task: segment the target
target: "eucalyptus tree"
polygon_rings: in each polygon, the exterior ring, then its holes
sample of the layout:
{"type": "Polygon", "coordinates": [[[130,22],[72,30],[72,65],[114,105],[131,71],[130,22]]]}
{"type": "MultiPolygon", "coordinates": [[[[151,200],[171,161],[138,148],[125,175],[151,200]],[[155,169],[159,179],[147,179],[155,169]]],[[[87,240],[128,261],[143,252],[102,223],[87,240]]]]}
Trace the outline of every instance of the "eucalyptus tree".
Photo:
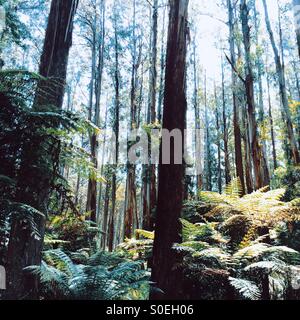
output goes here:
{"type": "MultiPolygon", "coordinates": [[[[184,187],[184,164],[175,164],[175,160],[174,151],[175,147],[172,143],[170,150],[171,159],[169,164],[163,164],[160,160],[159,171],[159,183],[154,246],[153,251],[153,259],[152,280],[158,288],[164,292],[163,297],[166,299],[174,297],[178,294],[177,282],[172,268],[174,264],[174,253],[172,249],[173,244],[180,241],[180,218],[183,201],[184,187]]],[[[185,79],[186,73],[186,61],[188,30],[188,0],[173,0],[169,1],[170,8],[169,19],[165,87],[163,121],[163,128],[168,130],[179,129],[183,138],[183,133],[186,126],[186,112],[187,108],[185,79]]],[[[152,293],[152,298],[163,298],[156,291],[152,293]]]]}
{"type": "MultiPolygon", "coordinates": [[[[38,287],[38,279],[29,280],[25,277],[24,268],[33,265],[40,265],[45,231],[45,226],[53,180],[51,168],[53,162],[53,158],[59,151],[59,144],[53,149],[53,155],[44,156],[42,147],[30,150],[25,150],[20,170],[21,181],[31,181],[30,185],[24,186],[24,191],[18,196],[18,202],[29,205],[37,210],[41,213],[35,217],[35,221],[40,237],[35,237],[29,228],[24,228],[24,221],[15,216],[12,221],[11,230],[8,247],[7,263],[9,272],[9,282],[8,295],[13,298],[32,297],[37,293],[38,287]],[[36,167],[41,169],[36,173],[31,180],[27,178],[36,167]],[[28,168],[26,159],[31,159],[33,163],[32,168],[28,168]]],[[[39,67],[39,72],[42,77],[38,83],[32,109],[37,112],[52,111],[59,113],[62,109],[64,95],[69,53],[72,44],[73,22],[78,4],[78,0],[52,0],[45,37],[43,49],[39,67]]]]}

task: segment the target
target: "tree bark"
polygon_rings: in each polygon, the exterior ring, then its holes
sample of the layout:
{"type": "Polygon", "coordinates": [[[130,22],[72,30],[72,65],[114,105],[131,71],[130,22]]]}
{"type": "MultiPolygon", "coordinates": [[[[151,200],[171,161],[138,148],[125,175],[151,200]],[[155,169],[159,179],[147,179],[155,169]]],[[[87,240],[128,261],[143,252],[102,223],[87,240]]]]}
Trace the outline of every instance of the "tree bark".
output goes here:
{"type": "Polygon", "coordinates": [[[218,101],[216,84],[214,84],[214,88],[215,108],[216,125],[217,133],[217,142],[216,140],[217,148],[217,180],[218,190],[221,195],[222,191],[222,179],[221,160],[221,150],[220,127],[220,114],[218,101]]]}
{"type": "MultiPolygon", "coordinates": [[[[158,292],[152,292],[151,299],[171,299],[179,295],[179,291],[172,268],[174,263],[174,254],[172,250],[172,245],[180,240],[180,223],[179,219],[181,214],[184,190],[184,164],[175,164],[174,159],[174,144],[171,144],[170,152],[171,156],[171,164],[167,165],[160,163],[159,168],[159,185],[156,226],[155,231],[155,238],[153,252],[152,282],[165,293],[162,297],[158,292]]],[[[186,126],[186,111],[187,107],[185,87],[188,22],[187,23],[188,7],[188,0],[170,0],[169,27],[168,36],[165,87],[164,109],[163,120],[163,128],[168,130],[179,129],[184,137],[184,130],[186,126]]]]}
{"type": "MultiPolygon", "coordinates": [[[[158,0],[154,0],[152,8],[152,19],[151,42],[150,64],[149,83],[149,100],[147,122],[149,124],[153,124],[157,121],[156,112],[157,82],[157,53],[158,31],[158,0]]],[[[143,181],[145,184],[143,187],[143,193],[144,191],[143,199],[145,202],[143,205],[143,228],[146,230],[153,230],[153,211],[155,207],[156,203],[156,166],[150,163],[151,161],[150,153],[151,151],[151,138],[150,136],[149,151],[149,165],[144,165],[144,174],[143,181]]],[[[159,110],[160,115],[161,110],[159,110]]]]}
{"type": "Polygon", "coordinates": [[[195,149],[196,165],[198,166],[196,176],[196,188],[197,198],[199,198],[200,191],[201,191],[203,186],[202,175],[202,168],[199,166],[200,162],[201,153],[200,146],[200,141],[197,141],[200,139],[199,132],[200,134],[201,125],[199,101],[199,88],[197,68],[196,53],[196,40],[194,37],[193,44],[193,73],[194,89],[193,104],[194,106],[195,124],[196,133],[195,138],[195,149]]]}
{"type": "Polygon", "coordinates": [[[296,36],[298,49],[299,59],[300,57],[300,0],[293,0],[294,12],[295,24],[296,36]]]}
{"type": "Polygon", "coordinates": [[[222,60],[222,121],[223,136],[224,146],[224,152],[225,172],[225,179],[226,185],[230,183],[231,179],[231,174],[229,155],[229,145],[228,147],[229,141],[228,143],[229,137],[227,121],[226,98],[225,100],[225,84],[224,73],[224,69],[223,58],[222,60]]]}
{"type": "Polygon", "coordinates": [[[268,110],[270,127],[271,135],[272,147],[273,165],[274,170],[276,170],[278,166],[277,159],[276,144],[275,139],[274,124],[273,117],[271,100],[270,89],[270,81],[268,73],[268,70],[267,73],[267,84],[268,102],[268,110]]]}
{"type": "MultiPolygon", "coordinates": [[[[28,204],[43,213],[45,217],[36,216],[35,220],[40,236],[39,238],[33,236],[32,233],[24,221],[14,217],[12,224],[8,248],[8,297],[15,299],[24,299],[37,298],[39,280],[37,277],[25,276],[24,272],[24,268],[33,265],[40,265],[41,261],[41,255],[45,230],[45,225],[51,189],[52,173],[50,168],[54,154],[59,153],[59,145],[53,153],[50,157],[41,154],[42,147],[37,150],[26,150],[22,161],[20,171],[20,180],[22,184],[22,175],[24,175],[24,182],[30,170],[27,166],[23,167],[22,165],[27,163],[26,158],[36,161],[36,167],[41,166],[41,161],[46,162],[42,164],[50,170],[44,172],[42,179],[37,173],[38,180],[32,182],[31,188],[23,186],[25,191],[31,189],[30,194],[25,192],[19,195],[18,202],[28,204]]],[[[47,111],[51,110],[58,111],[62,109],[65,87],[69,52],[72,42],[73,22],[78,3],[78,1],[70,0],[52,0],[45,37],[43,50],[40,63],[39,72],[45,78],[38,83],[33,109],[37,111],[47,111]]]]}
{"type": "Polygon", "coordinates": [[[206,72],[205,70],[204,87],[204,107],[205,115],[204,113],[205,131],[205,173],[206,171],[205,178],[205,186],[206,190],[211,191],[212,191],[212,165],[211,156],[212,158],[211,151],[211,140],[209,124],[208,108],[207,101],[207,79],[206,72]]]}
{"type": "Polygon", "coordinates": [[[269,16],[266,0],[263,0],[264,9],[265,13],[265,20],[271,43],[273,50],[274,55],[277,74],[282,105],[284,118],[286,126],[286,132],[288,145],[286,146],[289,152],[291,158],[296,165],[300,163],[300,157],[295,136],[292,122],[291,117],[291,113],[289,107],[288,97],[286,87],[286,83],[283,63],[282,63],[278,49],[276,45],[270,21],[269,16]]]}
{"type": "Polygon", "coordinates": [[[248,110],[247,108],[248,116],[248,131],[252,161],[253,161],[254,174],[255,178],[255,188],[259,189],[270,184],[269,172],[266,159],[265,160],[264,155],[258,136],[258,131],[256,117],[254,91],[254,79],[252,67],[251,56],[251,51],[249,19],[249,10],[248,5],[246,0],[241,0],[241,13],[242,29],[244,46],[245,50],[246,70],[245,88],[246,92],[247,102],[248,110]]]}
{"type": "Polygon", "coordinates": [[[109,228],[108,245],[109,251],[112,251],[114,247],[115,223],[116,217],[115,218],[116,204],[117,178],[117,168],[119,157],[119,130],[120,108],[120,82],[119,59],[119,38],[118,33],[117,18],[114,13],[114,19],[113,23],[114,31],[114,43],[115,65],[114,76],[115,96],[114,117],[113,121],[114,121],[113,129],[116,141],[116,154],[115,158],[117,163],[113,167],[112,179],[111,210],[109,222],[109,228]]]}
{"type": "MultiPolygon", "coordinates": [[[[240,181],[242,188],[242,194],[245,194],[245,184],[243,163],[242,150],[241,130],[240,125],[240,120],[238,106],[238,100],[235,91],[237,87],[237,77],[234,70],[232,70],[232,82],[233,104],[233,116],[234,136],[235,152],[235,156],[236,174],[240,181]]],[[[235,52],[235,45],[234,20],[234,16],[232,2],[231,0],[227,0],[228,14],[229,35],[230,55],[231,62],[234,66],[236,65],[235,52]]]]}
{"type": "Polygon", "coordinates": [[[164,7],[163,16],[163,20],[162,24],[163,24],[162,28],[161,39],[161,43],[160,62],[160,83],[159,88],[158,107],[157,118],[159,123],[161,123],[162,119],[162,109],[163,101],[164,85],[164,81],[165,61],[165,37],[164,39],[165,31],[165,22],[166,10],[164,7]]]}
{"type": "MultiPolygon", "coordinates": [[[[260,33],[259,26],[260,28],[259,21],[259,16],[256,8],[256,4],[257,3],[253,2],[254,18],[255,22],[255,26],[256,52],[256,59],[255,63],[257,71],[257,79],[259,92],[258,107],[258,123],[262,126],[264,126],[265,117],[264,102],[263,79],[262,80],[263,72],[263,63],[261,55],[258,48],[260,47],[259,40],[259,31],[260,33]]],[[[264,178],[266,183],[270,184],[270,175],[267,158],[267,145],[264,139],[261,143],[261,149],[263,157],[262,159],[262,163],[263,169],[262,167],[264,178]]]]}
{"type": "MultiPolygon", "coordinates": [[[[98,128],[100,125],[100,101],[102,89],[102,79],[104,55],[105,25],[105,1],[101,0],[100,7],[101,20],[98,22],[96,7],[91,27],[92,37],[92,65],[91,72],[90,95],[89,116],[89,120],[93,122],[98,128]],[[101,25],[100,31],[98,31],[97,23],[101,25]],[[95,103],[92,101],[95,95],[95,103]]],[[[99,145],[97,133],[93,132],[90,136],[91,156],[91,160],[93,164],[93,171],[95,172],[90,174],[88,185],[86,211],[91,213],[90,217],[91,221],[96,222],[97,218],[97,184],[96,173],[98,169],[98,149],[99,145]]]]}
{"type": "MultiPolygon", "coordinates": [[[[127,165],[126,191],[125,195],[124,230],[124,236],[129,239],[133,236],[134,230],[134,220],[137,215],[136,187],[136,166],[128,162],[127,165]]],[[[133,40],[132,59],[132,65],[131,88],[131,95],[130,99],[131,101],[130,110],[131,108],[130,126],[131,130],[137,129],[137,101],[138,79],[138,70],[140,65],[141,59],[141,47],[138,55],[137,52],[136,24],[136,1],[134,0],[133,5],[133,32],[132,36],[133,40]]],[[[128,149],[131,147],[129,142],[128,149]]]]}

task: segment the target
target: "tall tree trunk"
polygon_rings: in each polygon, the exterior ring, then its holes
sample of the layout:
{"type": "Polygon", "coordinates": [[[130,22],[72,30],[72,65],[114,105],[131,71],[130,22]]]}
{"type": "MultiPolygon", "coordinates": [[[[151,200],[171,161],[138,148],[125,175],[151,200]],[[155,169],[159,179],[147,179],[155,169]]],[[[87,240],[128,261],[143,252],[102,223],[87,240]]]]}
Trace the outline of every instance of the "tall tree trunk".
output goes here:
{"type": "Polygon", "coordinates": [[[214,84],[214,88],[215,108],[216,125],[217,135],[217,143],[216,141],[217,147],[217,180],[218,190],[221,195],[222,191],[222,179],[221,160],[221,149],[220,130],[220,114],[218,101],[216,84],[214,84]]]}
{"type": "MultiPolygon", "coordinates": [[[[104,182],[100,182],[99,187],[98,201],[97,210],[97,221],[98,223],[102,222],[103,224],[103,218],[101,222],[101,208],[102,210],[101,203],[102,199],[104,182]]],[[[108,135],[104,134],[103,143],[102,154],[101,161],[101,165],[100,174],[102,178],[103,176],[105,167],[104,165],[105,155],[106,157],[107,136],[108,135]]],[[[105,124],[103,128],[104,128],[105,131],[107,129],[108,109],[108,107],[106,103],[105,115],[104,124],[105,124]]]]}
{"type": "Polygon", "coordinates": [[[193,63],[194,89],[193,104],[194,106],[195,124],[196,133],[195,138],[195,154],[197,170],[196,175],[196,188],[197,198],[199,198],[199,194],[202,189],[202,171],[200,158],[202,154],[202,150],[200,148],[200,142],[199,140],[201,139],[200,134],[201,125],[199,101],[199,88],[197,68],[196,53],[196,40],[194,37],[193,42],[193,63]]]}
{"type": "Polygon", "coordinates": [[[154,0],[153,2],[152,13],[152,21],[151,44],[150,72],[149,91],[149,102],[148,123],[155,122],[156,118],[156,103],[157,81],[157,58],[158,24],[158,0],[154,0]]]}
{"type": "Polygon", "coordinates": [[[166,8],[163,8],[163,20],[162,24],[163,24],[162,28],[161,39],[161,44],[160,63],[160,83],[159,88],[158,107],[157,118],[160,124],[162,120],[162,110],[164,91],[164,81],[165,61],[165,35],[165,24],[166,8]]]}
{"type": "MultiPolygon", "coordinates": [[[[40,161],[46,161],[43,164],[43,174],[42,178],[38,175],[38,181],[33,181],[29,194],[25,192],[19,195],[17,202],[24,203],[33,207],[45,215],[44,217],[36,216],[35,220],[40,236],[39,238],[35,237],[24,221],[15,217],[13,218],[8,248],[7,271],[8,269],[8,297],[15,299],[28,299],[37,297],[39,282],[38,277],[25,277],[24,268],[33,265],[40,265],[41,261],[41,255],[45,230],[45,226],[52,180],[51,168],[52,158],[41,154],[42,147],[37,150],[27,150],[22,161],[25,163],[27,158],[35,159],[37,168],[41,165],[40,161]],[[49,171],[45,171],[44,167],[49,168],[49,171]]],[[[47,79],[39,81],[33,108],[37,111],[47,111],[51,110],[58,111],[62,109],[67,70],[69,52],[72,42],[73,22],[78,3],[78,1],[70,0],[52,0],[44,43],[39,69],[39,73],[47,79]]],[[[21,162],[20,175],[21,182],[22,175],[26,176],[30,170],[27,166],[23,167],[21,162]]],[[[59,146],[52,152],[59,153],[59,146]]]]}
{"type": "Polygon", "coordinates": [[[137,213],[136,192],[136,187],[135,185],[136,181],[135,166],[128,163],[127,168],[127,179],[126,183],[125,204],[124,226],[124,236],[129,239],[133,236],[134,232],[134,220],[136,217],[137,213]]]}
{"type": "Polygon", "coordinates": [[[211,151],[211,141],[209,123],[208,111],[207,98],[207,79],[206,72],[205,70],[204,87],[204,105],[205,111],[204,117],[205,127],[205,173],[206,171],[205,180],[205,184],[206,190],[211,191],[212,189],[212,161],[211,156],[212,158],[211,151]]]}
{"type": "MultiPolygon", "coordinates": [[[[116,204],[117,180],[117,168],[119,157],[119,129],[120,107],[120,82],[119,59],[119,38],[118,33],[117,18],[115,14],[113,23],[114,25],[114,42],[115,64],[114,77],[115,95],[114,118],[114,123],[113,128],[116,141],[116,153],[115,157],[116,163],[113,168],[112,179],[111,211],[110,215],[109,226],[109,230],[108,245],[109,251],[112,251],[114,247],[115,223],[116,217],[115,218],[116,204]]],[[[116,8],[113,9],[116,10],[116,8]]]]}
{"type": "Polygon", "coordinates": [[[244,144],[244,151],[245,179],[246,183],[247,193],[250,194],[254,191],[254,183],[252,175],[253,169],[253,167],[251,155],[251,147],[249,135],[249,120],[247,106],[245,106],[244,114],[243,118],[244,122],[244,132],[243,136],[244,144]]]}
{"type": "Polygon", "coordinates": [[[111,186],[111,182],[109,181],[108,180],[105,187],[104,200],[103,217],[102,226],[102,230],[101,247],[104,251],[106,248],[108,236],[108,227],[109,209],[109,205],[111,186]]]}
{"type": "MultiPolygon", "coordinates": [[[[232,81],[233,103],[233,118],[234,134],[235,154],[236,174],[240,181],[242,188],[242,194],[245,194],[245,184],[243,163],[242,150],[242,146],[241,133],[239,112],[238,105],[238,101],[236,93],[237,83],[237,78],[236,74],[234,70],[232,70],[232,81]]],[[[229,34],[230,56],[231,62],[234,66],[236,65],[235,52],[235,44],[234,19],[234,15],[232,3],[232,0],[227,0],[229,28],[229,34]]]]}
{"type": "Polygon", "coordinates": [[[246,69],[246,76],[245,85],[248,110],[247,108],[248,116],[248,130],[251,154],[252,158],[254,171],[255,181],[255,185],[256,189],[259,189],[270,184],[270,180],[268,168],[266,159],[264,158],[264,154],[258,138],[258,131],[256,119],[255,105],[254,92],[254,79],[252,67],[251,56],[251,51],[249,19],[249,10],[248,5],[246,0],[241,0],[241,16],[242,26],[243,40],[245,49],[246,69]]]}
{"type": "MultiPolygon", "coordinates": [[[[254,1],[253,5],[254,15],[255,26],[256,52],[256,60],[257,78],[259,93],[258,105],[259,109],[258,116],[258,123],[263,127],[265,119],[264,102],[263,79],[262,80],[263,72],[263,63],[261,55],[259,51],[259,31],[260,33],[259,26],[259,16],[256,8],[256,4],[254,1]]],[[[263,169],[262,167],[264,178],[266,183],[270,184],[270,174],[268,166],[267,155],[267,145],[264,139],[261,143],[261,149],[263,157],[262,158],[262,163],[263,169]]]]}
{"type": "Polygon", "coordinates": [[[274,55],[277,74],[282,105],[284,118],[286,126],[286,132],[288,143],[287,147],[291,156],[290,156],[295,165],[300,163],[300,157],[295,136],[292,122],[291,117],[291,113],[289,107],[288,97],[286,88],[286,84],[284,68],[283,63],[282,63],[278,49],[276,45],[270,21],[269,16],[266,0],[263,0],[264,9],[265,13],[265,20],[271,43],[273,50],[274,55]]]}
{"type": "Polygon", "coordinates": [[[268,105],[269,109],[268,112],[269,116],[270,128],[271,134],[272,148],[273,164],[274,170],[276,170],[278,166],[277,159],[276,146],[275,137],[274,126],[273,117],[271,100],[270,89],[270,81],[268,71],[267,72],[267,85],[268,101],[268,105]]]}
{"type": "MultiPolygon", "coordinates": [[[[293,60],[293,66],[295,77],[296,86],[297,90],[298,99],[300,102],[300,82],[298,74],[298,71],[295,60],[294,62],[293,60]]],[[[298,148],[300,148],[300,108],[298,108],[296,117],[297,121],[297,133],[298,137],[297,138],[298,144],[298,148]]]]}
{"type": "Polygon", "coordinates": [[[225,84],[224,73],[224,69],[223,58],[222,60],[222,127],[223,131],[224,151],[225,172],[225,179],[226,185],[230,183],[231,179],[230,171],[229,148],[229,141],[228,143],[229,137],[227,121],[226,98],[225,100],[225,84]]]}
{"type": "Polygon", "coordinates": [[[295,23],[296,35],[298,49],[299,59],[300,57],[300,0],[293,0],[294,12],[295,23]]]}
{"type": "MultiPolygon", "coordinates": [[[[158,292],[153,292],[151,298],[156,299],[164,298],[168,299],[178,296],[179,292],[174,273],[172,270],[174,262],[174,254],[172,248],[173,244],[180,241],[180,223],[179,219],[181,214],[183,200],[184,186],[184,164],[175,164],[174,153],[174,142],[170,147],[171,160],[170,165],[159,164],[159,185],[156,226],[153,253],[153,260],[152,279],[156,287],[160,288],[164,293],[163,298],[158,292]]],[[[187,107],[185,87],[186,65],[187,39],[187,31],[188,0],[170,0],[169,27],[168,36],[165,87],[164,109],[163,120],[163,128],[168,130],[179,129],[183,138],[186,125],[186,111],[187,107]]],[[[162,152],[160,158],[162,160],[162,152]]]]}
{"type": "MultiPolygon", "coordinates": [[[[98,21],[96,11],[93,19],[92,32],[93,32],[92,47],[92,67],[90,89],[89,121],[92,121],[98,128],[100,125],[100,102],[102,87],[102,79],[104,55],[105,26],[105,0],[102,0],[100,5],[101,15],[101,21],[98,21]],[[100,33],[98,32],[97,23],[101,23],[100,33]],[[92,101],[95,94],[95,103],[92,101]],[[97,55],[98,57],[98,63],[97,60],[97,55]]],[[[91,155],[91,160],[93,164],[93,171],[90,175],[88,185],[86,210],[92,213],[90,217],[91,221],[96,222],[97,218],[97,184],[96,173],[98,169],[98,148],[99,146],[97,133],[93,132],[90,137],[91,155]]]]}
{"type": "MultiPolygon", "coordinates": [[[[147,124],[154,124],[156,121],[156,108],[157,86],[157,59],[158,25],[158,0],[154,0],[152,10],[152,20],[151,43],[150,63],[149,86],[149,100],[148,111],[147,124]]],[[[147,230],[153,230],[153,220],[152,216],[156,203],[156,166],[150,163],[151,155],[150,157],[151,144],[152,142],[150,140],[149,147],[149,165],[144,166],[144,176],[143,180],[145,184],[143,188],[144,192],[144,199],[145,203],[143,205],[144,212],[143,213],[144,228],[147,230]]]]}
{"type": "MultiPolygon", "coordinates": [[[[128,162],[127,165],[127,175],[125,199],[124,226],[124,236],[129,239],[132,237],[134,230],[134,219],[137,213],[136,192],[136,181],[135,165],[128,162]]],[[[131,103],[130,107],[131,109],[130,126],[131,130],[137,129],[137,95],[138,83],[137,78],[138,70],[140,62],[141,51],[137,57],[137,50],[136,27],[136,1],[134,0],[133,3],[133,32],[132,36],[133,40],[132,61],[131,91],[131,98],[130,96],[131,103]]],[[[127,147],[130,148],[130,143],[127,147]]]]}

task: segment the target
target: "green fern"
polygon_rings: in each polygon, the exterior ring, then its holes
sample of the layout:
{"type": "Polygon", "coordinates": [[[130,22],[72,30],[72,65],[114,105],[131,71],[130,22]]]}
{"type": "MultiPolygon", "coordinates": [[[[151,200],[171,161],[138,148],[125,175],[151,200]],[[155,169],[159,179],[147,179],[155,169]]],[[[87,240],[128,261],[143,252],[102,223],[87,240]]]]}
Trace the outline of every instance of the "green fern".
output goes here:
{"type": "Polygon", "coordinates": [[[260,290],[259,289],[257,285],[253,282],[249,280],[242,279],[230,277],[229,279],[230,283],[239,293],[243,297],[246,299],[255,300],[259,300],[261,296],[260,290]]]}
{"type": "Polygon", "coordinates": [[[149,293],[149,279],[150,275],[145,268],[144,262],[140,261],[129,261],[113,252],[113,254],[100,252],[91,257],[86,265],[76,265],[69,256],[60,250],[49,250],[44,253],[45,261],[39,266],[30,266],[25,270],[41,277],[42,291],[49,299],[73,299],[104,300],[127,299],[146,299],[149,293]]]}
{"type": "Polygon", "coordinates": [[[141,236],[146,239],[153,240],[154,240],[154,232],[147,231],[145,230],[137,229],[136,228],[135,233],[137,237],[141,236]]]}

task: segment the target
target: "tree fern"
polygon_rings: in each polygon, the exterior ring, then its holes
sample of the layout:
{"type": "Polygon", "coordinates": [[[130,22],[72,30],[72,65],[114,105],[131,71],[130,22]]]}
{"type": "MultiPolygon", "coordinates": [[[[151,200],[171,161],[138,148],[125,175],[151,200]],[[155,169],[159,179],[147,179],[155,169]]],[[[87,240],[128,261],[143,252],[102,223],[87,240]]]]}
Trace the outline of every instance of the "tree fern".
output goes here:
{"type": "Polygon", "coordinates": [[[261,296],[261,293],[257,285],[253,282],[249,280],[242,279],[230,277],[229,279],[230,283],[241,295],[243,297],[246,299],[255,300],[259,300],[261,296]]]}
{"type": "Polygon", "coordinates": [[[76,265],[67,254],[60,250],[49,250],[44,253],[45,259],[40,266],[29,266],[25,271],[38,275],[41,280],[43,292],[48,298],[73,299],[111,300],[118,299],[137,299],[146,298],[149,292],[149,274],[145,268],[144,262],[140,261],[129,261],[120,256],[115,253],[105,253],[101,252],[92,256],[86,265],[76,265]]]}

